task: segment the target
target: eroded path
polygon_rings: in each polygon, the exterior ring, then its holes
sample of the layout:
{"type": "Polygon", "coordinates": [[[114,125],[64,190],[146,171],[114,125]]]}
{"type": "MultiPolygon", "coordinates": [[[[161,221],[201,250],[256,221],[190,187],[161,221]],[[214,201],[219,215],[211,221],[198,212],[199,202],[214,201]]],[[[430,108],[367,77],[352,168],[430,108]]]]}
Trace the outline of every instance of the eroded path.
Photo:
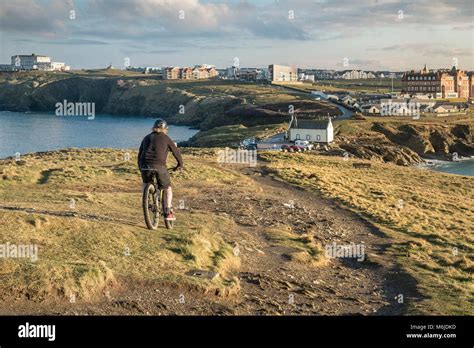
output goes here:
{"type": "MultiPolygon", "coordinates": [[[[235,230],[219,231],[225,239],[236,246],[242,262],[239,274],[240,288],[239,293],[223,296],[202,292],[189,286],[158,282],[142,284],[122,279],[122,286],[108,293],[106,297],[93,303],[75,303],[73,307],[67,303],[54,302],[9,304],[5,301],[1,306],[3,314],[15,313],[48,314],[118,314],[163,315],[173,314],[210,315],[377,315],[403,313],[405,307],[394,298],[401,293],[405,298],[417,296],[413,279],[401,272],[384,251],[391,241],[375,228],[351,212],[340,208],[330,201],[322,198],[316,193],[301,189],[280,181],[265,171],[264,167],[235,169],[249,178],[253,184],[246,187],[225,186],[217,188],[195,183],[185,188],[176,188],[176,199],[185,198],[187,205],[194,211],[206,211],[232,218],[238,226],[235,230]],[[365,260],[360,262],[352,258],[334,258],[325,263],[315,265],[303,262],[295,262],[292,256],[296,251],[289,247],[275,245],[266,232],[270,228],[285,228],[300,236],[314,241],[324,246],[335,242],[341,245],[364,243],[365,249],[365,260]]],[[[137,216],[135,221],[126,220],[128,224],[142,225],[141,216],[137,216]]],[[[110,217],[112,223],[123,224],[122,220],[110,217]]],[[[74,216],[82,219],[97,218],[93,216],[74,216]]],[[[47,211],[35,212],[46,215],[47,211]]]]}

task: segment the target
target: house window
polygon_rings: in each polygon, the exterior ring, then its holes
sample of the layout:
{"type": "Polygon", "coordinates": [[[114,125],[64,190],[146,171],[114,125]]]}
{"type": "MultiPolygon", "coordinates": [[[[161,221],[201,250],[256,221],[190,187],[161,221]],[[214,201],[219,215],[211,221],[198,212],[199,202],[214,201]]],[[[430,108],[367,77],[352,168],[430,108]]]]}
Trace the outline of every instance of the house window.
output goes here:
{"type": "Polygon", "coordinates": [[[311,140],[311,135],[309,134],[306,135],[306,140],[311,140]]]}
{"type": "Polygon", "coordinates": [[[316,138],[317,141],[320,141],[321,140],[321,136],[319,135],[317,135],[316,138]]]}
{"type": "Polygon", "coordinates": [[[300,134],[296,134],[296,135],[295,139],[298,140],[300,139],[300,134]]]}

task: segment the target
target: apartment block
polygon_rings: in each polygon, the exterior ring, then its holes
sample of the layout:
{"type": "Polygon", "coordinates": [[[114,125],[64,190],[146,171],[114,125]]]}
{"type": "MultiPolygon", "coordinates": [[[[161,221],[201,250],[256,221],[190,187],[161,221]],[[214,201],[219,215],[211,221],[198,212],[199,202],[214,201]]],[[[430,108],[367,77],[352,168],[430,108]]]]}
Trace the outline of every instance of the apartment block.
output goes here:
{"type": "Polygon", "coordinates": [[[298,79],[298,74],[297,69],[296,67],[292,67],[280,65],[272,64],[273,65],[269,65],[269,79],[273,82],[290,82],[297,81],[298,79]]]}

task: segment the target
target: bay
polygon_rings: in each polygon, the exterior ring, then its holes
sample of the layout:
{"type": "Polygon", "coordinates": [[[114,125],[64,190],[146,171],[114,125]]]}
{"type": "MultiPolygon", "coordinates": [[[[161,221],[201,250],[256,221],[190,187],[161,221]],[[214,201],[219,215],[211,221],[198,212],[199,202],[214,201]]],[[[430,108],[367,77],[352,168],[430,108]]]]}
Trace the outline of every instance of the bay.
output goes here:
{"type": "MultiPolygon", "coordinates": [[[[85,116],[58,116],[47,113],[24,113],[0,111],[0,158],[12,157],[16,153],[24,154],[28,153],[61,149],[72,147],[79,148],[107,148],[130,149],[138,149],[143,137],[149,134],[156,118],[150,118],[134,116],[120,116],[101,114],[96,115],[94,119],[90,120],[85,116]]],[[[168,134],[174,142],[186,141],[199,131],[185,126],[174,126],[170,125],[168,134]]]]}

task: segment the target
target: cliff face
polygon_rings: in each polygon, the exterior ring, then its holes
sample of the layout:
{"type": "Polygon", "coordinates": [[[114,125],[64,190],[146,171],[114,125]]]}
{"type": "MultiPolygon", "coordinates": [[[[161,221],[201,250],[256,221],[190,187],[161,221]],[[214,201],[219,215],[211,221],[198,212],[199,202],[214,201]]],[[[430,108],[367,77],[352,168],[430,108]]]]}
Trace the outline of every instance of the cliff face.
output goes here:
{"type": "Polygon", "coordinates": [[[470,125],[465,124],[449,125],[425,124],[416,125],[408,124],[393,126],[388,124],[374,123],[372,130],[381,133],[392,142],[411,150],[420,156],[427,158],[452,159],[452,154],[456,152],[460,156],[474,156],[473,132],[470,125]]]}
{"type": "Polygon", "coordinates": [[[380,162],[389,163],[405,166],[422,163],[423,159],[415,152],[408,148],[401,146],[395,146],[389,143],[373,144],[369,144],[341,144],[339,147],[357,158],[371,160],[376,160],[380,162]]]}
{"type": "Polygon", "coordinates": [[[340,149],[338,153],[346,152],[357,158],[388,162],[406,166],[421,163],[426,159],[452,160],[455,152],[460,157],[474,156],[473,124],[469,117],[458,123],[454,122],[448,123],[443,120],[430,119],[425,122],[405,122],[398,120],[388,120],[384,122],[363,122],[357,121],[337,127],[334,147],[340,149]]]}
{"type": "Polygon", "coordinates": [[[54,111],[56,103],[65,100],[73,102],[96,102],[96,110],[101,110],[104,106],[107,99],[110,93],[113,82],[105,79],[87,79],[79,77],[71,77],[71,78],[48,81],[38,80],[11,81],[0,84],[0,110],[18,111],[22,112],[27,111],[54,111]]]}
{"type": "MultiPolygon", "coordinates": [[[[267,87],[256,86],[241,88],[237,85],[227,93],[227,85],[218,81],[180,83],[164,82],[150,79],[110,77],[106,78],[91,78],[80,76],[68,77],[70,78],[56,79],[43,77],[34,79],[26,78],[0,83],[0,110],[19,111],[54,111],[56,103],[65,100],[69,102],[94,102],[96,113],[104,113],[120,115],[132,115],[158,117],[165,117],[171,124],[193,126],[205,131],[220,126],[241,124],[247,127],[288,122],[288,104],[294,105],[295,111],[304,116],[312,117],[316,114],[325,114],[336,115],[340,112],[332,105],[316,101],[291,99],[283,103],[278,100],[278,96],[274,96],[275,101],[265,104],[253,102],[258,94],[267,87]]],[[[288,100],[288,95],[283,96],[288,100]]]]}
{"type": "MultiPolygon", "coordinates": [[[[239,143],[243,137],[256,136],[268,130],[258,128],[265,125],[271,129],[289,121],[289,105],[293,105],[295,113],[301,118],[310,118],[316,115],[339,115],[338,109],[332,105],[324,102],[302,99],[267,87],[249,84],[227,83],[222,81],[174,82],[160,81],[145,77],[130,78],[115,76],[108,77],[62,76],[50,74],[39,76],[17,75],[4,76],[0,75],[0,110],[21,111],[54,111],[56,103],[65,100],[72,102],[94,102],[96,113],[158,117],[165,117],[171,124],[192,126],[201,129],[199,141],[197,136],[190,144],[201,147],[227,145],[232,138],[232,143],[239,143]]],[[[333,146],[349,153],[358,158],[371,159],[405,165],[420,163],[426,158],[451,159],[454,152],[461,156],[474,156],[473,123],[459,124],[421,123],[397,123],[388,121],[369,123],[360,130],[362,135],[336,134],[336,142],[333,146]]],[[[359,121],[350,121],[357,126],[359,121]]]]}

